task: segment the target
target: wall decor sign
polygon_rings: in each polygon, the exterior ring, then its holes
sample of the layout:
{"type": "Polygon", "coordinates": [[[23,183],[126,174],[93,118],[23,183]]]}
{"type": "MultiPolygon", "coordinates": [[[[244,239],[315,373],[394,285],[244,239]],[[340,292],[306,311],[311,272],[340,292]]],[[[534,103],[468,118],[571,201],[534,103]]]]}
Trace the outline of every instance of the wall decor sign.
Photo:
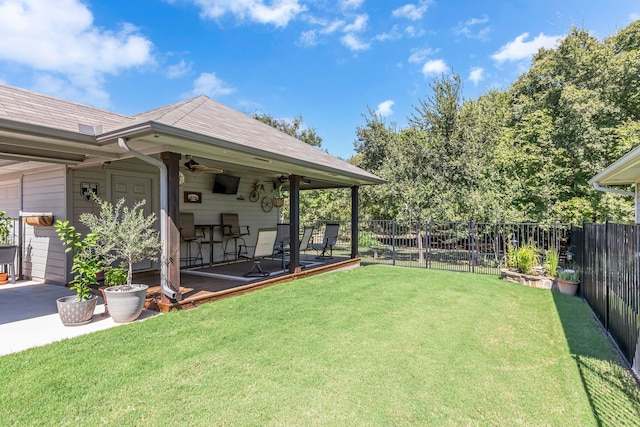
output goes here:
{"type": "Polygon", "coordinates": [[[187,203],[202,203],[202,193],[200,192],[184,192],[184,202],[187,203]]]}
{"type": "Polygon", "coordinates": [[[85,182],[81,182],[81,194],[83,198],[87,200],[91,200],[92,197],[97,197],[98,195],[98,183],[85,182]]]}

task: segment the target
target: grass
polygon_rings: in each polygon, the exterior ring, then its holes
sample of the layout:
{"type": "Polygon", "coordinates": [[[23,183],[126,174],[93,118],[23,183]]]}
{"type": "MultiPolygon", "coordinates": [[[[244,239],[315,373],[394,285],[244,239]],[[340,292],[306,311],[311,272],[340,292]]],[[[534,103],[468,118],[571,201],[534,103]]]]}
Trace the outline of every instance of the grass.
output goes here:
{"type": "Polygon", "coordinates": [[[354,270],[318,276],[281,285],[186,311],[162,316],[0,358],[0,425],[170,425],[595,425],[640,425],[640,400],[633,379],[619,363],[615,352],[580,299],[537,289],[526,288],[488,276],[383,266],[368,266],[354,270]]]}

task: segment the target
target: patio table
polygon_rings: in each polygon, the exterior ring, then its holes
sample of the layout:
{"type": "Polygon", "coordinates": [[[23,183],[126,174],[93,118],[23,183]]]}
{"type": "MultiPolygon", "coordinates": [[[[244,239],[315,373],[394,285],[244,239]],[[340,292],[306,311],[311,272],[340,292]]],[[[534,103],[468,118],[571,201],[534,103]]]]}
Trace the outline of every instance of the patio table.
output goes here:
{"type": "Polygon", "coordinates": [[[213,265],[214,261],[214,244],[218,243],[222,245],[223,243],[222,239],[220,240],[215,240],[215,227],[222,228],[222,224],[196,224],[195,227],[200,228],[204,230],[208,230],[208,240],[203,241],[202,243],[209,243],[209,266],[213,265]]]}

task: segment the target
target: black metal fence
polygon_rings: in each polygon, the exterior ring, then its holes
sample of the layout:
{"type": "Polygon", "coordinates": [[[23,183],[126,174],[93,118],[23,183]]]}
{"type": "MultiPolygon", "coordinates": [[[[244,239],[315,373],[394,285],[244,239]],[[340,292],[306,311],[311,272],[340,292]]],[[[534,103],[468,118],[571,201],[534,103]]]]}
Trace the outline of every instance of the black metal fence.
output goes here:
{"type": "MultiPolygon", "coordinates": [[[[502,223],[458,222],[405,222],[393,220],[359,221],[359,253],[364,263],[377,263],[413,267],[419,267],[486,274],[499,275],[506,262],[506,249],[509,244],[516,245],[533,242],[542,252],[552,247],[559,249],[562,261],[568,249],[570,224],[502,223]]],[[[314,241],[321,241],[325,223],[340,223],[338,246],[345,249],[350,247],[350,223],[346,221],[320,221],[315,224],[314,241]]]]}
{"type": "Polygon", "coordinates": [[[640,332],[639,323],[640,271],[640,224],[620,224],[607,222],[603,224],[584,223],[582,227],[575,227],[572,231],[572,240],[577,254],[577,265],[581,273],[581,294],[591,307],[596,315],[615,341],[636,375],[640,375],[640,351],[637,347],[640,332]]]}

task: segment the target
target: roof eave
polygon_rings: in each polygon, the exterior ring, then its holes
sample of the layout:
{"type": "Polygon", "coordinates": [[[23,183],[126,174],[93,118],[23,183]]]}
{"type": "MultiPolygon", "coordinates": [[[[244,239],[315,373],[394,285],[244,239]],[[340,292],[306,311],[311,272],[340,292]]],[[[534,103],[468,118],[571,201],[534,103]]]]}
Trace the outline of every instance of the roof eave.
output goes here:
{"type": "Polygon", "coordinates": [[[84,134],[78,132],[74,132],[26,122],[17,121],[10,119],[0,118],[0,131],[5,131],[33,136],[62,140],[69,140],[93,145],[93,146],[97,145],[96,136],[84,134]]]}
{"type": "Polygon", "coordinates": [[[262,157],[269,160],[284,162],[303,167],[312,168],[330,175],[343,176],[360,181],[362,185],[384,184],[386,181],[372,174],[357,174],[339,169],[329,167],[315,163],[304,161],[284,155],[275,154],[271,152],[239,144],[229,141],[213,137],[206,136],[199,133],[182,129],[152,121],[149,121],[99,135],[96,140],[102,145],[106,145],[116,143],[118,138],[127,138],[132,139],[139,138],[153,134],[163,135],[192,140],[192,141],[209,145],[215,145],[222,148],[254,156],[262,157]]]}
{"type": "Polygon", "coordinates": [[[632,167],[640,165],[640,145],[630,151],[589,180],[588,182],[591,186],[595,183],[602,185],[616,185],[635,184],[635,180],[625,180],[626,182],[612,181],[614,180],[608,181],[608,180],[628,169],[632,167]]]}

